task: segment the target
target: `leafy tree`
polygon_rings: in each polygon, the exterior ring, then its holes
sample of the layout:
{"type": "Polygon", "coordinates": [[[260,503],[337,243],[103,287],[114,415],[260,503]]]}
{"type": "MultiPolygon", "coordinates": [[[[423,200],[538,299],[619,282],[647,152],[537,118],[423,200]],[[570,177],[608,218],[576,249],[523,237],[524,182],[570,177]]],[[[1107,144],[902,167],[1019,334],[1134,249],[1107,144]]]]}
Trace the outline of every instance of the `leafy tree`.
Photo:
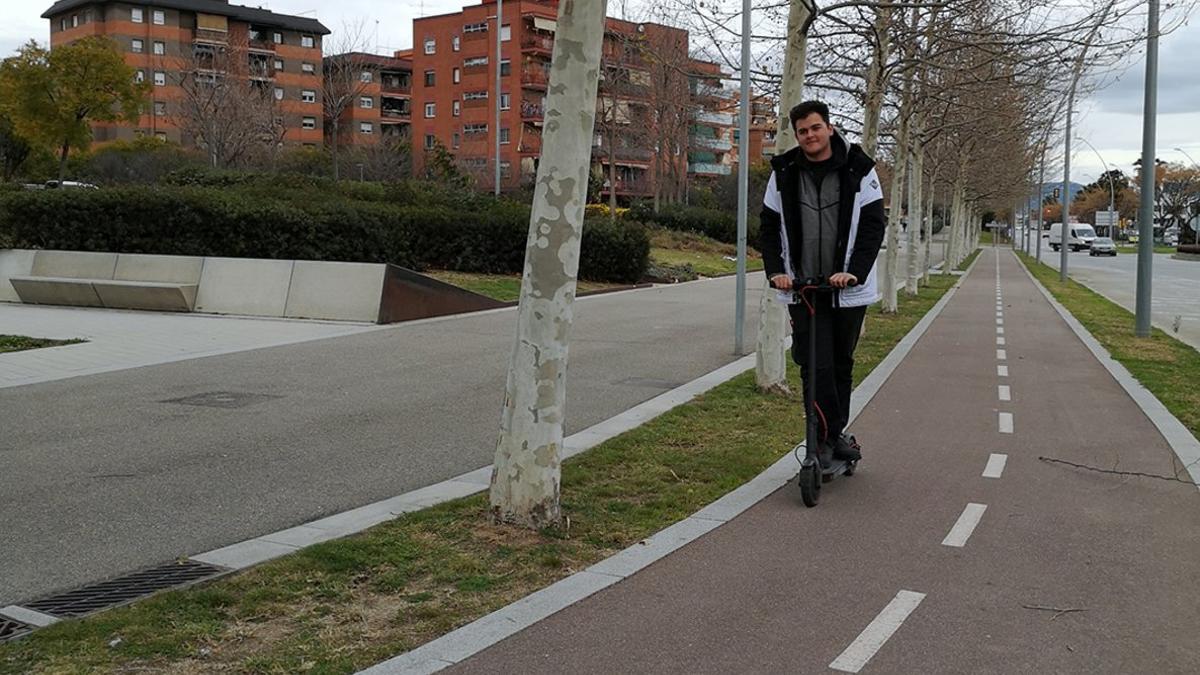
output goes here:
{"type": "Polygon", "coordinates": [[[31,148],[24,138],[17,134],[11,120],[7,115],[0,113],[0,174],[5,182],[10,181],[28,158],[31,148]]]}
{"type": "Polygon", "coordinates": [[[18,132],[32,142],[57,149],[59,154],[59,180],[65,176],[68,158],[72,149],[86,149],[92,139],[91,125],[97,122],[136,121],[147,99],[150,84],[135,82],[135,70],[126,64],[115,43],[105,37],[88,37],[48,51],[32,40],[0,65],[0,104],[18,132]]]}

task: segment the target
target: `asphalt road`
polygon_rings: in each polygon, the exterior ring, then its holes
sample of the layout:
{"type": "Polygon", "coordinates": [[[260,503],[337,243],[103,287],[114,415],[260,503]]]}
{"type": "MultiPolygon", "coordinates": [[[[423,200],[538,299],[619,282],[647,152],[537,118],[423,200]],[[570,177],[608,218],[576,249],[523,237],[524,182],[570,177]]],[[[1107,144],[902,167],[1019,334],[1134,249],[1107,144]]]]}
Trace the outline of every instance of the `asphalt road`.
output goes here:
{"type": "MultiPolygon", "coordinates": [[[[4,513],[0,560],[0,606],[240,541],[393,496],[491,463],[514,328],[514,310],[406,325],[362,334],[0,390],[0,512],[4,513]],[[217,408],[172,401],[217,392],[248,395],[245,407],[217,408]]],[[[733,361],[734,279],[725,278],[586,298],[577,303],[569,379],[568,435],[733,361]]],[[[748,310],[745,330],[747,351],[754,350],[757,313],[748,310]]],[[[747,307],[757,308],[761,276],[752,274],[747,307]]]]}
{"type": "Polygon", "coordinates": [[[965,284],[851,426],[866,449],[857,475],[825,486],[818,508],[803,508],[794,481],[731,521],[654,564],[448,669],[449,673],[828,673],[830,669],[866,673],[1200,673],[1194,630],[1200,623],[1200,589],[1195,585],[1200,526],[1194,485],[1076,469],[1039,460],[1044,456],[1094,467],[1171,476],[1181,467],[1157,430],[1038,292],[1009,251],[986,250],[965,284]]]}
{"type": "MultiPolygon", "coordinates": [[[[1151,316],[1153,325],[1200,350],[1200,262],[1176,260],[1168,254],[1155,254],[1153,261],[1151,316]],[[1173,326],[1178,316],[1179,330],[1175,331],[1173,326]]],[[[1068,273],[1070,277],[1107,297],[1133,313],[1136,307],[1138,257],[1134,254],[1119,254],[1115,257],[1092,257],[1085,251],[1069,254],[1068,273]]],[[[1042,260],[1058,270],[1061,253],[1051,251],[1043,240],[1042,260]]]]}

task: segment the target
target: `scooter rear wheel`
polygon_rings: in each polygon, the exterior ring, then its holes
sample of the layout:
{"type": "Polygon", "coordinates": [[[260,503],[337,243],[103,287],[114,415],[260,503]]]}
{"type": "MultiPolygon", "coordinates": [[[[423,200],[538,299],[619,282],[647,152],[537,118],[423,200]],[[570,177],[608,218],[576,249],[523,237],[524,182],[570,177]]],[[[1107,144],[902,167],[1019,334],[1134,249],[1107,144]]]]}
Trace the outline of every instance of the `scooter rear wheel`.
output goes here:
{"type": "Polygon", "coordinates": [[[805,505],[810,508],[817,506],[819,500],[822,476],[818,465],[807,467],[803,467],[799,474],[798,479],[802,500],[805,505]]]}

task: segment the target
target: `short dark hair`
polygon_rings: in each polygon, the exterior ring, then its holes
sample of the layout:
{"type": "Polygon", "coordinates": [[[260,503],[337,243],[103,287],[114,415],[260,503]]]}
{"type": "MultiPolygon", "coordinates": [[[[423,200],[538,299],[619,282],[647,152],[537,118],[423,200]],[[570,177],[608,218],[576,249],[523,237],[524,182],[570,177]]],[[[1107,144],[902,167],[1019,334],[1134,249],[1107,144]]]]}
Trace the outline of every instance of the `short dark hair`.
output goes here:
{"type": "Polygon", "coordinates": [[[823,102],[815,100],[809,100],[801,103],[795,106],[790,110],[789,117],[792,128],[794,127],[797,121],[801,120],[814,113],[818,113],[826,124],[830,123],[830,114],[828,105],[823,102]]]}

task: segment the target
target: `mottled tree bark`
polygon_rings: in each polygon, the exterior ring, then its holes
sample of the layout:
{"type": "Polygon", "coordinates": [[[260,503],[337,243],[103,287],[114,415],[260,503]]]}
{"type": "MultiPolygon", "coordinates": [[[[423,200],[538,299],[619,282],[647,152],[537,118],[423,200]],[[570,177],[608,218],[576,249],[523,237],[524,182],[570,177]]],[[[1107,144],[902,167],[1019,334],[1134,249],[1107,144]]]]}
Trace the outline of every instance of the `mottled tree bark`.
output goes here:
{"type": "Polygon", "coordinates": [[[490,492],[493,519],[536,529],[561,521],[560,488],[566,374],[593,134],[606,5],[604,0],[564,0],[560,3],[546,107],[542,154],[537,176],[519,308],[517,336],[511,356],[490,492]]]}

